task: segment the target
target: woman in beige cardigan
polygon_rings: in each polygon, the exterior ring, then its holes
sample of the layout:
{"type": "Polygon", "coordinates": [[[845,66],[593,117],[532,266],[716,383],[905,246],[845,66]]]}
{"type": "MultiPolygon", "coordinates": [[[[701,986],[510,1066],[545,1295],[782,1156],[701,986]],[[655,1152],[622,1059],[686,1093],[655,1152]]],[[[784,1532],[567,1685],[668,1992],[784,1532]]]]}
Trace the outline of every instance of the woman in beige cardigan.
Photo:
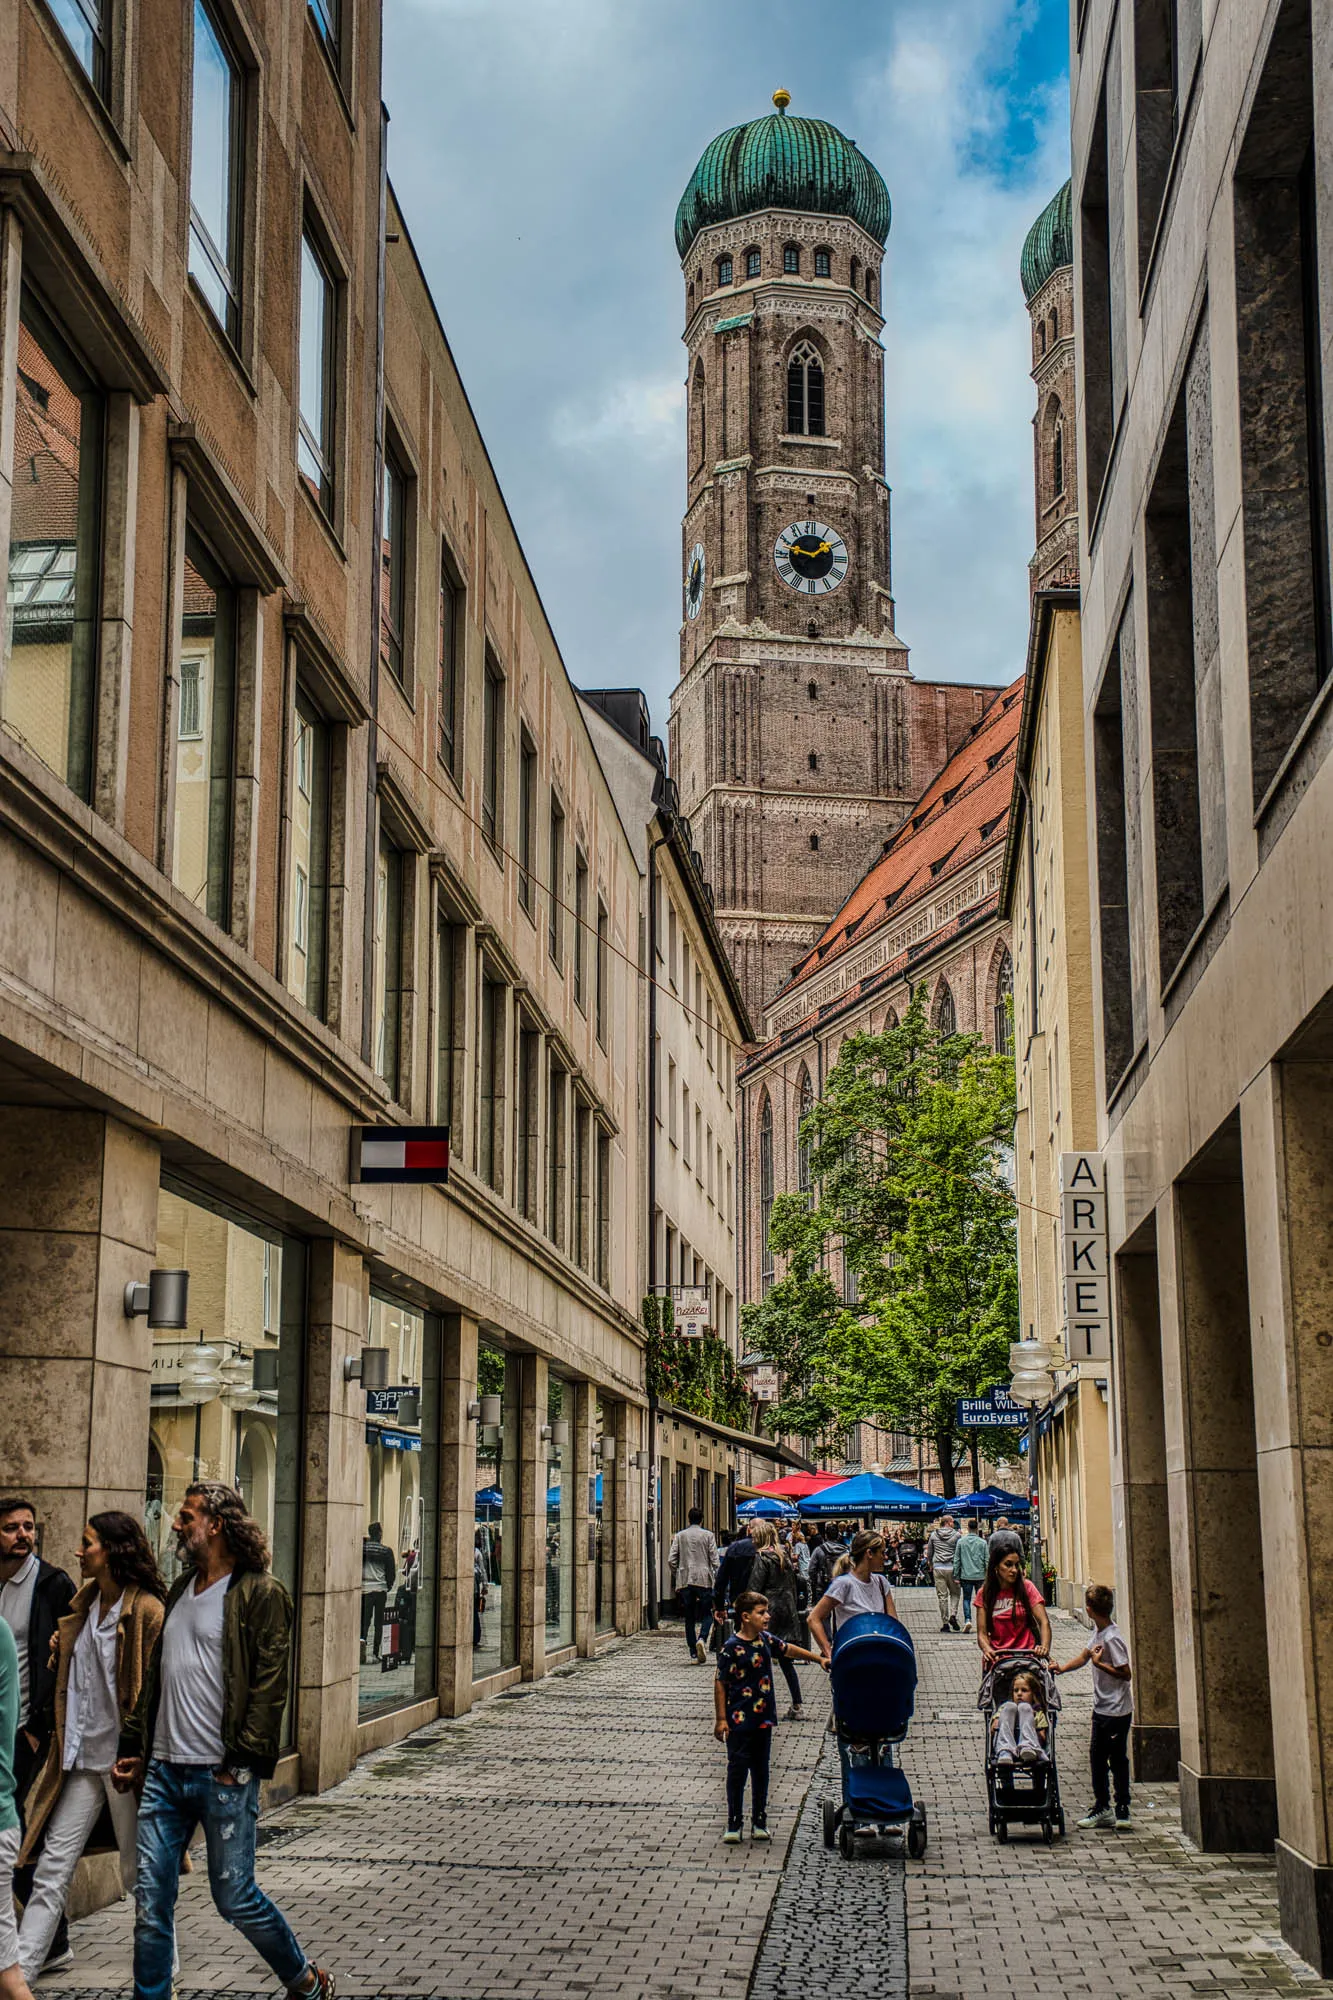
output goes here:
{"type": "Polygon", "coordinates": [[[137,1801],[132,1793],[117,1793],[111,1782],[121,1725],[137,1701],[148,1659],[162,1626],[166,1589],[141,1526],[127,1513],[111,1511],[93,1516],[83,1531],[79,1563],[84,1580],[52,1642],[57,1668],[55,1733],[47,1760],[28,1793],[22,1861],[31,1860],[39,1842],[43,1842],[19,1932],[20,1964],[30,1982],[42,1969],[78,1861],[100,1821],[109,1813],[125,1891],[133,1891],[136,1874],[137,1801]]]}

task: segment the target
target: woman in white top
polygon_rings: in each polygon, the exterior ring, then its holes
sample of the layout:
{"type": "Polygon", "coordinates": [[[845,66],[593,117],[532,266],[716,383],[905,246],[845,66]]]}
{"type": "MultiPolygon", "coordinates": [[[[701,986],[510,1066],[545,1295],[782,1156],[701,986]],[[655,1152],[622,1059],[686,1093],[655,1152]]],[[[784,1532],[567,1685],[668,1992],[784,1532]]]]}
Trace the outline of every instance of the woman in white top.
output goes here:
{"type": "Polygon", "coordinates": [[[835,1631],[838,1622],[866,1614],[897,1616],[892,1592],[884,1575],[886,1544],[884,1534],[864,1529],[853,1538],[849,1552],[850,1566],[843,1574],[834,1576],[823,1596],[808,1614],[808,1622],[813,1642],[825,1659],[831,1659],[832,1648],[831,1635],[825,1628],[831,1618],[835,1631]]]}
{"type": "Polygon", "coordinates": [[[41,1972],[78,1861],[105,1810],[110,1815],[125,1891],[133,1891],[136,1873],[137,1802],[133,1794],[116,1792],[111,1782],[122,1721],[136,1704],[148,1657],[161,1629],[166,1590],[143,1530],[129,1514],[113,1510],[93,1517],[83,1531],[79,1560],[84,1581],[52,1641],[57,1667],[55,1732],[47,1759],[28,1796],[22,1861],[31,1860],[40,1840],[33,1885],[19,1931],[20,1964],[29,1982],[41,1972]]]}

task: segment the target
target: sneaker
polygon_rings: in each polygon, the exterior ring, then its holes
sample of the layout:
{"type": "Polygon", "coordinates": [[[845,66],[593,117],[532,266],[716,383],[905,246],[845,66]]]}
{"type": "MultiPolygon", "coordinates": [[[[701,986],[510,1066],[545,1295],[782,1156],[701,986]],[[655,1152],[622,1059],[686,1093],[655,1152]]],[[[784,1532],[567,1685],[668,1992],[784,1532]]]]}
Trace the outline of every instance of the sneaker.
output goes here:
{"type": "Polygon", "coordinates": [[[789,1721],[802,1721],[806,1719],[804,1707],[798,1703],[793,1703],[789,1709],[785,1719],[789,1721]]]}
{"type": "Polygon", "coordinates": [[[287,1991],[292,2000],[335,2000],[335,1983],[333,1975],[312,1963],[308,1969],[315,1975],[315,1985],[307,1989],[300,1987],[289,1987],[287,1991]]]}
{"type": "Polygon", "coordinates": [[[63,1945],[55,1943],[42,1966],[40,1976],[66,1968],[75,1962],[75,1955],[72,1945],[67,1938],[63,1945]]]}
{"type": "Polygon", "coordinates": [[[728,1827],[723,1836],[724,1844],[741,1844],[743,1836],[743,1829],[739,1827],[728,1827]]]}
{"type": "Polygon", "coordinates": [[[1025,1766],[1032,1766],[1041,1761],[1041,1752],[1028,1745],[1023,1745],[1018,1752],[1019,1762],[1025,1766]]]}
{"type": "Polygon", "coordinates": [[[772,1837],[765,1822],[757,1820],[752,1823],[751,1835],[752,1843],[765,1843],[770,1842],[772,1837]]]}
{"type": "Polygon", "coordinates": [[[970,1633],[973,1629],[972,1620],[967,1620],[962,1628],[964,1633],[970,1633]]]}
{"type": "Polygon", "coordinates": [[[1114,1820],[1114,1828],[1117,1833],[1133,1831],[1129,1812],[1127,1810],[1122,1813],[1117,1810],[1114,1820]]]}
{"type": "Polygon", "coordinates": [[[1110,1807],[1101,1809],[1093,1809],[1076,1823],[1081,1830],[1112,1830],[1115,1823],[1110,1807]]]}
{"type": "Polygon", "coordinates": [[[948,1633],[950,1626],[947,1620],[942,1623],[940,1629],[942,1633],[948,1633]]]}
{"type": "Polygon", "coordinates": [[[700,1638],[696,1640],[694,1651],[694,1659],[701,1664],[706,1664],[708,1656],[705,1641],[700,1638]]]}
{"type": "Polygon", "coordinates": [[[1015,1761],[1013,1753],[1007,1750],[998,1753],[994,1760],[998,1768],[1012,1768],[1015,1761]]]}
{"type": "Polygon", "coordinates": [[[960,1626],[956,1617],[951,1617],[948,1622],[949,1629],[956,1634],[960,1631],[960,1626]]]}

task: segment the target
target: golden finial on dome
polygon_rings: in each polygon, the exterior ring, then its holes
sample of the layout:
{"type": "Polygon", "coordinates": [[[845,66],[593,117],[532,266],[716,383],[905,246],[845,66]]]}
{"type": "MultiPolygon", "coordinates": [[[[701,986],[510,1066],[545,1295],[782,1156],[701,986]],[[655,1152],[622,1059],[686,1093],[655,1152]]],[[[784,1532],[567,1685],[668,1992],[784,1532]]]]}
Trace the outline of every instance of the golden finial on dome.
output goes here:
{"type": "Polygon", "coordinates": [[[772,101],[780,113],[785,113],[791,101],[791,94],[785,88],[780,88],[772,94],[772,101]]]}

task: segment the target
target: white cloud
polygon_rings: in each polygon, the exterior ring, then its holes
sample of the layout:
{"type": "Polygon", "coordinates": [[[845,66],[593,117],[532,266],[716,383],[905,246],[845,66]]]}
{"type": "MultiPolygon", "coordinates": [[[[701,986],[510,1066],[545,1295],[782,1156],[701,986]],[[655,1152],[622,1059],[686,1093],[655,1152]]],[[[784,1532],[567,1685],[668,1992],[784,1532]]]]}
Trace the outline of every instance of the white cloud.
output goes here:
{"type": "Polygon", "coordinates": [[[652,456],[674,455],[680,450],[685,402],[684,380],[657,380],[636,378],[613,384],[609,390],[590,399],[568,401],[556,409],[551,422],[551,438],[558,447],[580,451],[597,451],[604,447],[631,445],[652,456]]]}

